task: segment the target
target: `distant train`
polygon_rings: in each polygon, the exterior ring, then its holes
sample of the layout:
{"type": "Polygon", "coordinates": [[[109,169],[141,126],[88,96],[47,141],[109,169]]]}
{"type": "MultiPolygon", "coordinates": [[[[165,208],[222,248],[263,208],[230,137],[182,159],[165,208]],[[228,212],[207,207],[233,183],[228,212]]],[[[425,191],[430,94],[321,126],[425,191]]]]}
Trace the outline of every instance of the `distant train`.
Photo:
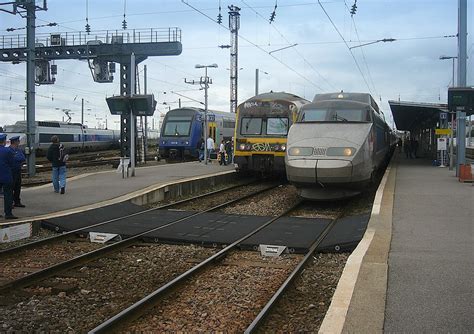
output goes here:
{"type": "MultiPolygon", "coordinates": [[[[204,109],[192,107],[185,107],[171,110],[166,114],[162,125],[159,142],[159,153],[161,158],[173,160],[197,159],[199,154],[198,142],[200,138],[204,138],[204,109]]],[[[207,110],[208,122],[207,136],[213,138],[217,149],[222,139],[227,140],[231,140],[234,132],[235,122],[235,115],[231,113],[211,110],[207,110]]]]}
{"type": "MultiPolygon", "coordinates": [[[[120,131],[116,130],[96,129],[90,129],[85,126],[78,123],[70,123],[55,121],[37,121],[35,133],[36,153],[44,156],[51,143],[51,137],[54,135],[58,136],[59,140],[69,152],[90,151],[95,151],[108,149],[118,147],[120,136],[120,131]]],[[[26,121],[19,121],[12,125],[8,125],[4,127],[4,131],[10,137],[14,135],[20,135],[20,146],[26,147],[26,121]]]]}
{"type": "Polygon", "coordinates": [[[234,162],[237,170],[241,172],[249,172],[270,174],[275,173],[280,173],[284,174],[285,169],[285,165],[284,161],[287,144],[287,138],[288,130],[296,119],[298,111],[301,107],[310,102],[300,97],[289,93],[281,92],[270,92],[257,95],[247,100],[238,106],[237,113],[237,120],[234,139],[234,162]]]}
{"type": "Polygon", "coordinates": [[[358,194],[373,182],[377,171],[387,159],[395,142],[393,133],[385,121],[383,114],[370,94],[362,93],[342,93],[320,94],[315,96],[313,103],[303,106],[296,122],[291,128],[288,135],[288,148],[285,161],[288,180],[296,186],[300,196],[309,199],[329,199],[349,197],[358,194]]]}

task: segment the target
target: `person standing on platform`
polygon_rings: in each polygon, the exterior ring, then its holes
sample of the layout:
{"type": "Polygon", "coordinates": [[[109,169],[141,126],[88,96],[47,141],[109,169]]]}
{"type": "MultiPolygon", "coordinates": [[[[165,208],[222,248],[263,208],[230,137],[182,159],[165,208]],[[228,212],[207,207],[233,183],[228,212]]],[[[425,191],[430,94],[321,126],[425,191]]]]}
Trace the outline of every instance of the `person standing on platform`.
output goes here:
{"type": "Polygon", "coordinates": [[[220,144],[219,149],[219,164],[221,165],[223,164],[224,166],[227,165],[226,156],[225,143],[224,139],[223,139],[220,144]]]}
{"type": "Polygon", "coordinates": [[[22,180],[21,173],[21,168],[26,159],[23,151],[19,148],[20,136],[15,136],[10,138],[10,147],[14,154],[14,165],[12,170],[13,184],[13,203],[14,207],[20,207],[22,208],[26,206],[21,203],[20,195],[21,191],[22,180]]]}
{"type": "Polygon", "coordinates": [[[211,161],[210,156],[211,158],[211,153],[213,153],[215,145],[215,143],[212,137],[208,137],[207,140],[207,144],[206,142],[207,148],[207,154],[208,154],[207,158],[209,162],[211,161]]]}
{"type": "Polygon", "coordinates": [[[198,157],[200,163],[204,158],[204,140],[201,136],[197,143],[198,157]]]}
{"type": "Polygon", "coordinates": [[[411,158],[411,147],[410,140],[407,138],[406,137],[403,143],[403,146],[406,157],[407,158],[411,158]]]}
{"type": "Polygon", "coordinates": [[[227,140],[225,144],[225,148],[227,155],[227,164],[233,163],[232,162],[232,156],[233,152],[232,147],[233,140],[227,140]]]}
{"type": "Polygon", "coordinates": [[[49,148],[47,154],[47,159],[51,162],[52,166],[52,180],[54,192],[64,194],[66,185],[66,163],[68,156],[64,151],[64,146],[59,143],[59,139],[55,134],[51,138],[52,143],[49,148]]]}
{"type": "Polygon", "coordinates": [[[4,196],[4,207],[5,219],[17,219],[17,217],[12,214],[12,207],[13,201],[12,188],[13,182],[12,171],[14,164],[14,154],[11,148],[5,147],[6,139],[6,134],[0,134],[0,187],[3,188],[4,196]]]}

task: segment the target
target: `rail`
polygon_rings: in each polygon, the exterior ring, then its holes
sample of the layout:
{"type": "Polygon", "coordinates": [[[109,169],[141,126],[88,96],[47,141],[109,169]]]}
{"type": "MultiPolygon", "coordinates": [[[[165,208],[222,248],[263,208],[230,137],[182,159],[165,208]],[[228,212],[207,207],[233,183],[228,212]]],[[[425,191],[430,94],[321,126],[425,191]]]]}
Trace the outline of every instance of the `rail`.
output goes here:
{"type": "MultiPolygon", "coordinates": [[[[89,33],[80,31],[74,32],[42,33],[36,34],[35,43],[35,47],[66,46],[94,45],[107,44],[147,43],[168,42],[181,42],[181,29],[176,27],[168,28],[152,28],[125,30],[100,30],[89,33]]],[[[17,35],[13,36],[5,35],[0,36],[1,45],[1,49],[15,49],[27,47],[26,35],[17,35]]]]}
{"type": "Polygon", "coordinates": [[[343,215],[345,211],[344,210],[339,213],[338,217],[334,218],[326,227],[316,240],[313,243],[305,256],[295,268],[291,274],[287,278],[284,282],[264,307],[247,328],[244,333],[246,334],[250,334],[255,332],[277,302],[296,277],[303,269],[306,264],[316,250],[321,244],[329,233],[334,227],[343,215]]]}
{"type": "Polygon", "coordinates": [[[265,228],[280,218],[286,215],[300,205],[303,200],[300,200],[282,213],[277,216],[272,218],[244,236],[233,242],[218,252],[196,265],[190,269],[164,285],[145,297],[106,321],[90,331],[88,334],[107,333],[116,331],[120,326],[137,317],[154,305],[165,293],[170,291],[174,287],[196,274],[205,267],[223,258],[232,250],[244,241],[265,228]]]}
{"type": "MultiPolygon", "coordinates": [[[[4,284],[0,285],[0,293],[13,289],[15,289],[30,285],[37,281],[51,276],[59,272],[70,269],[82,264],[92,261],[112,252],[128,247],[139,240],[147,234],[163,229],[207,212],[213,211],[274,188],[278,185],[271,185],[264,188],[243,196],[236,198],[203,211],[191,214],[160,226],[151,228],[147,230],[134,235],[128,238],[78,256],[32,273],[4,284]]],[[[20,249],[27,249],[55,240],[63,239],[73,233],[86,229],[82,228],[65,233],[61,236],[48,238],[18,247],[5,250],[0,252],[0,256],[14,253],[20,249]]],[[[113,219],[86,227],[89,228],[99,226],[126,218],[143,214],[147,212],[153,211],[190,201],[192,199],[187,199],[178,202],[172,203],[156,208],[146,210],[136,213],[113,219]]],[[[199,198],[210,194],[210,193],[202,195],[196,197],[199,198]]],[[[219,192],[225,190],[220,190],[213,193],[219,192]]]]}

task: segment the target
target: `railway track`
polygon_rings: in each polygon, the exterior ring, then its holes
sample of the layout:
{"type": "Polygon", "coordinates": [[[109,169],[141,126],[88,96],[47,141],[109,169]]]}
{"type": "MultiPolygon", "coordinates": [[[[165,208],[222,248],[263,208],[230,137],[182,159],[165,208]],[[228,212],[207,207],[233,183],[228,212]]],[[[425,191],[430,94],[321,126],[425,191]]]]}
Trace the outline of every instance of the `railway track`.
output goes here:
{"type": "Polygon", "coordinates": [[[87,230],[116,222],[120,220],[132,217],[138,217],[148,212],[171,208],[178,205],[198,200],[208,196],[220,195],[226,191],[230,191],[240,186],[235,186],[172,203],[149,209],[136,213],[90,225],[55,236],[0,251],[0,293],[9,289],[22,287],[61,271],[98,258],[107,253],[129,246],[135,242],[139,242],[140,238],[151,232],[167,227],[190,218],[225,206],[275,187],[275,185],[271,185],[238,198],[230,200],[204,210],[170,222],[164,225],[145,230],[127,239],[105,246],[83,242],[87,230]],[[35,264],[31,264],[31,258],[36,258],[35,264]],[[30,263],[30,267],[24,266],[30,263]],[[18,266],[22,270],[17,270],[18,266]]]}
{"type": "Polygon", "coordinates": [[[312,255],[343,214],[343,210],[331,221],[310,248],[304,257],[294,255],[283,261],[265,261],[259,260],[259,256],[251,255],[239,256],[236,249],[242,242],[264,229],[277,220],[287,215],[300,205],[302,201],[298,201],[277,216],[270,219],[263,225],[235,241],[220,251],[203,260],[187,271],[93,329],[88,333],[125,332],[131,332],[181,330],[185,332],[189,330],[205,331],[214,330],[223,330],[231,332],[239,332],[247,327],[246,332],[250,333],[254,331],[270,311],[280,297],[303,268],[312,255]],[[270,279],[263,278],[267,283],[266,289],[262,289],[261,285],[255,284],[255,288],[239,289],[242,276],[251,280],[258,276],[259,266],[270,272],[274,269],[270,279]],[[191,328],[183,324],[175,324],[164,328],[162,324],[188,318],[183,312],[173,315],[174,320],[166,316],[179,310],[191,311],[184,308],[194,304],[199,304],[193,308],[200,310],[196,320],[192,314],[186,323],[192,323],[191,328]],[[235,318],[226,316],[219,309],[220,302],[228,298],[234,298],[236,305],[245,311],[245,315],[236,314],[235,318]],[[205,319],[213,325],[200,327],[200,317],[207,317],[209,314],[222,314],[221,319],[205,319]],[[233,269],[227,270],[229,266],[241,267],[238,275],[232,274],[233,269]],[[212,282],[212,286],[207,285],[208,281],[212,282]],[[281,287],[275,284],[281,282],[281,287]],[[219,290],[210,293],[209,290],[219,290]],[[250,261],[254,257],[257,261],[250,261]],[[177,303],[175,307],[169,306],[177,303]],[[249,320],[246,325],[245,319],[249,320]],[[264,303],[266,297],[268,302],[264,303]]]}
{"type": "MultiPolygon", "coordinates": [[[[171,286],[171,293],[166,290],[158,293],[158,302],[176,306],[169,316],[176,319],[193,319],[191,315],[178,314],[196,307],[204,307],[196,301],[207,300],[212,289],[229,303],[236,304],[235,308],[220,311],[239,322],[238,332],[246,328],[298,265],[302,256],[288,253],[282,260],[278,258],[262,259],[258,253],[237,251],[241,238],[223,249],[145,243],[137,236],[90,252],[39,271],[26,278],[4,284],[1,292],[0,317],[7,320],[5,329],[21,331],[86,331],[96,328],[101,331],[99,324],[129,308],[142,298],[154,293],[158,287],[171,286]],[[190,272],[191,277],[183,284],[174,280],[190,272]],[[181,294],[189,297],[187,304],[175,304],[181,294]],[[203,287],[203,275],[212,275],[208,285],[203,287]],[[254,299],[246,287],[257,294],[261,291],[266,292],[254,299]],[[193,289],[186,288],[188,282],[195,282],[193,289]],[[244,297],[239,296],[238,291],[244,291],[244,297]],[[255,280],[258,276],[265,284],[255,280]],[[33,306],[36,311],[31,315],[33,306]],[[174,297],[167,299],[170,294],[174,297]]],[[[231,207],[240,212],[239,207],[250,203],[248,211],[256,213],[261,198],[275,198],[267,204],[282,216],[293,209],[293,205],[281,205],[274,207],[275,202],[288,203],[281,194],[288,194],[288,189],[266,185],[258,191],[249,190],[247,195],[227,201],[222,192],[215,192],[201,196],[193,201],[185,200],[167,205],[172,210],[194,210],[201,208],[228,213],[231,207]]],[[[76,232],[72,231],[62,242],[81,244],[80,239],[71,238],[76,232]]],[[[125,322],[138,327],[141,323],[129,322],[143,311],[131,311],[134,315],[125,322]]],[[[151,330],[177,331],[181,329],[172,327],[166,328],[156,327],[151,330]]],[[[211,322],[211,327],[201,329],[205,331],[219,329],[218,323],[211,322]]],[[[304,215],[304,205],[294,212],[298,216],[304,215]]],[[[180,328],[185,331],[194,331],[199,328],[196,323],[194,327],[180,328]]],[[[29,244],[32,254],[38,254],[38,247],[29,244]]],[[[235,188],[228,190],[230,197],[237,197],[235,188]]],[[[216,314],[211,309],[198,314],[216,314]]],[[[151,313],[151,317],[160,319],[161,315],[151,313]]],[[[0,254],[0,263],[8,252],[0,254]]],[[[233,331],[233,327],[223,327],[228,331],[233,331]]],[[[274,217],[267,222],[275,221],[279,217],[274,217]]],[[[150,209],[158,210],[164,206],[150,209]]],[[[49,246],[51,253],[56,252],[49,246]]],[[[265,217],[269,213],[261,212],[265,217]]],[[[48,256],[43,254],[39,259],[48,256]]],[[[18,252],[10,250],[14,255],[18,252]]],[[[138,331],[144,328],[136,327],[138,331]]]]}
{"type": "MultiPolygon", "coordinates": [[[[137,261],[127,265],[119,270],[117,276],[124,275],[124,280],[116,283],[123,285],[119,288],[124,290],[123,295],[133,294],[127,297],[137,300],[141,297],[135,289],[127,289],[130,278],[135,276],[141,284],[143,276],[136,277],[136,265],[146,257],[153,253],[153,249],[160,247],[173,247],[167,245],[149,244],[141,242],[139,238],[151,231],[149,230],[136,236],[76,257],[14,281],[2,285],[0,292],[3,301],[0,305],[0,315],[4,316],[6,312],[1,305],[18,302],[28,295],[34,296],[36,295],[53,294],[53,297],[61,298],[70,293],[71,280],[84,279],[86,288],[79,289],[79,297],[86,298],[96,285],[103,285],[107,287],[112,283],[108,281],[103,282],[103,270],[109,270],[111,266],[121,266],[121,260],[139,253],[137,261]],[[93,270],[100,271],[99,282],[92,282],[93,270]]],[[[206,209],[207,212],[219,209],[276,187],[276,185],[266,185],[261,189],[252,191],[245,195],[206,209]]],[[[22,326],[20,330],[30,331],[39,329],[52,330],[51,328],[44,328],[40,323],[30,324],[22,320],[22,326]]],[[[186,271],[192,264],[170,262],[173,269],[168,271],[170,276],[178,269],[183,266],[182,271],[186,271]]],[[[196,249],[192,246],[187,246],[182,249],[192,250],[193,258],[207,252],[215,252],[211,248],[206,251],[196,249]]],[[[25,317],[18,308],[14,316],[25,317]]],[[[215,196],[223,197],[219,192],[214,192],[215,196]]],[[[201,215],[203,212],[197,212],[191,216],[201,215]]],[[[97,323],[89,325],[88,329],[93,328],[97,323]]],[[[183,200],[178,203],[184,204],[189,200],[183,200]]],[[[12,250],[3,253],[17,253],[12,250]]],[[[155,275],[147,271],[146,274],[153,276],[155,275]]],[[[178,247],[173,249],[179,253],[178,247]]],[[[155,283],[151,277],[150,282],[155,283]]],[[[85,310],[80,310],[81,315],[85,310]]],[[[168,226],[177,222],[171,222],[168,226]]],[[[0,260],[4,258],[2,253],[0,260]]],[[[74,308],[74,302],[70,307],[74,308]]],[[[182,221],[190,217],[185,217],[182,221]]],[[[114,314],[110,313],[108,317],[114,314]]],[[[107,309],[106,305],[102,306],[107,309]]]]}

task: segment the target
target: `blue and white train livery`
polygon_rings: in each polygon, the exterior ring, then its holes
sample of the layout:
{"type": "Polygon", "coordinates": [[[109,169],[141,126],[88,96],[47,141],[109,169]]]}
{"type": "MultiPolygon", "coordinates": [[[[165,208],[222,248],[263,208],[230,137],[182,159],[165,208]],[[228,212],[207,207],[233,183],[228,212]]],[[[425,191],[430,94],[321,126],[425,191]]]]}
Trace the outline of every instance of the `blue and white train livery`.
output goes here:
{"type": "MultiPolygon", "coordinates": [[[[167,113],[164,119],[161,130],[161,135],[159,141],[159,152],[161,158],[172,160],[181,159],[181,160],[198,158],[200,148],[198,145],[200,138],[204,138],[204,109],[192,107],[185,107],[171,110],[167,113]]],[[[230,141],[234,133],[235,121],[235,115],[231,113],[211,110],[208,110],[208,123],[207,136],[213,138],[217,148],[222,139],[230,141]]]]}
{"type": "MultiPolygon", "coordinates": [[[[106,150],[114,147],[118,147],[120,136],[120,131],[116,130],[98,129],[92,129],[78,123],[71,123],[55,121],[37,121],[35,132],[36,154],[44,155],[51,143],[51,137],[54,135],[58,136],[59,140],[69,152],[106,150]]],[[[20,135],[20,147],[26,146],[26,129],[27,131],[26,121],[19,121],[12,125],[7,125],[4,129],[8,136],[20,135]]]]}

